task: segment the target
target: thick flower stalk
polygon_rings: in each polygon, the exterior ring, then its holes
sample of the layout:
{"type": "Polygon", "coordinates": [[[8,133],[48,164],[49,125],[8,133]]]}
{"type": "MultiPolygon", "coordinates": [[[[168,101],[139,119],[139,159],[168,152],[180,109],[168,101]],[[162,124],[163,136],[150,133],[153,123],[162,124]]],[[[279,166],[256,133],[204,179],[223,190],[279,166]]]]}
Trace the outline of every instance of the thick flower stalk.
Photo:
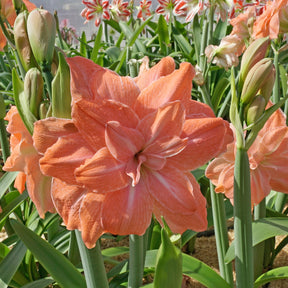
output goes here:
{"type": "Polygon", "coordinates": [[[7,131],[11,134],[10,139],[11,155],[7,160],[3,168],[6,171],[20,171],[15,180],[15,186],[21,194],[24,191],[26,182],[27,189],[30,197],[37,209],[40,217],[44,218],[45,212],[49,211],[53,213],[55,210],[51,197],[50,191],[51,187],[51,177],[43,175],[41,171],[40,172],[39,160],[41,156],[36,150],[33,145],[33,140],[31,135],[25,126],[15,106],[12,106],[5,118],[8,122],[7,131]]]}
{"type": "Polygon", "coordinates": [[[109,70],[101,67],[86,59],[79,57],[67,59],[71,72],[72,114],[72,120],[49,118],[35,123],[34,138],[36,149],[44,155],[40,162],[42,173],[54,177],[52,196],[57,209],[68,228],[81,230],[83,239],[87,247],[93,247],[100,236],[106,232],[122,235],[132,234],[143,235],[150,223],[152,214],[162,223],[162,215],[173,232],[182,233],[187,229],[198,231],[206,229],[206,202],[195,179],[190,172],[225,150],[227,145],[233,138],[227,122],[219,118],[215,118],[211,109],[205,105],[190,99],[194,69],[189,63],[183,63],[177,71],[173,59],[168,56],[151,69],[140,74],[137,78],[121,77],[109,70]],[[63,182],[72,185],[69,190],[62,189],[63,182]]]}
{"type": "MultiPolygon", "coordinates": [[[[248,154],[250,169],[251,193],[251,201],[253,206],[257,205],[273,190],[285,193],[288,193],[288,182],[286,176],[288,172],[287,163],[288,137],[288,129],[286,125],[286,118],[283,112],[279,108],[268,120],[263,128],[259,132],[253,144],[248,150],[248,154]]],[[[233,180],[235,160],[235,142],[227,145],[227,151],[210,163],[206,170],[206,175],[216,187],[215,191],[219,193],[224,193],[233,203],[233,180]]]]}

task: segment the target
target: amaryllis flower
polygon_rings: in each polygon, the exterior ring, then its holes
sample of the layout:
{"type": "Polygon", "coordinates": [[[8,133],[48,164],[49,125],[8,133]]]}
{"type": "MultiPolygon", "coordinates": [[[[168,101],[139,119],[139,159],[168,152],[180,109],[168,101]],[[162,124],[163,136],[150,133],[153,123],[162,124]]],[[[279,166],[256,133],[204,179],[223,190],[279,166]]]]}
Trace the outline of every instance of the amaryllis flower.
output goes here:
{"type": "Polygon", "coordinates": [[[52,196],[57,209],[65,223],[82,231],[82,237],[88,247],[93,247],[97,239],[105,232],[122,235],[132,234],[143,235],[149,225],[153,214],[161,224],[162,215],[173,232],[181,233],[188,229],[200,231],[207,227],[205,200],[195,179],[190,172],[225,150],[226,146],[233,138],[227,122],[220,118],[216,118],[211,110],[207,105],[191,100],[192,79],[195,73],[191,63],[182,63],[177,71],[173,59],[167,56],[151,69],[141,69],[141,74],[137,78],[121,77],[114,72],[101,67],[82,57],[67,58],[71,71],[72,120],[49,118],[35,123],[34,138],[36,149],[44,155],[40,162],[42,173],[54,177],[52,196]],[[71,185],[69,189],[62,189],[63,182],[71,185]]]}
{"type": "Polygon", "coordinates": [[[177,0],[157,0],[159,4],[155,11],[158,14],[163,14],[161,15],[165,16],[166,21],[169,21],[170,17],[173,13],[173,11],[176,6],[177,0]]]}
{"type": "Polygon", "coordinates": [[[112,18],[116,21],[121,21],[119,20],[126,21],[127,19],[131,14],[131,12],[128,7],[129,3],[128,2],[124,2],[121,0],[113,0],[109,7],[112,18]]]}
{"type": "Polygon", "coordinates": [[[288,0],[279,0],[275,1],[268,1],[265,7],[265,10],[256,20],[253,27],[253,37],[256,38],[265,37],[269,36],[271,40],[272,39],[276,39],[280,33],[287,32],[288,28],[286,23],[288,22],[287,18],[288,10],[288,0]]]}
{"type": "Polygon", "coordinates": [[[25,126],[15,106],[12,106],[5,118],[9,123],[6,130],[11,134],[10,139],[11,155],[7,160],[3,168],[6,171],[20,171],[15,180],[15,186],[21,194],[24,191],[26,182],[28,192],[38,211],[40,216],[42,219],[47,211],[54,212],[56,211],[52,202],[50,191],[51,187],[51,177],[43,175],[40,170],[39,161],[41,157],[34,147],[32,137],[25,126]]]}
{"type": "Polygon", "coordinates": [[[147,17],[151,16],[150,5],[151,7],[152,1],[148,0],[143,0],[139,2],[141,3],[140,4],[138,8],[139,10],[137,14],[137,18],[141,19],[145,21],[147,18],[147,17]]]}
{"type": "MultiPolygon", "coordinates": [[[[280,192],[288,193],[288,181],[287,177],[288,169],[287,163],[288,157],[288,129],[286,125],[286,117],[283,112],[279,109],[270,117],[263,128],[259,133],[255,141],[249,149],[248,154],[250,165],[251,193],[251,198],[252,205],[257,205],[273,190],[280,192]]],[[[227,152],[224,153],[210,163],[206,170],[206,175],[216,187],[215,191],[219,193],[224,193],[233,203],[233,181],[236,146],[235,140],[234,143],[229,144],[227,148],[227,152]]]]}
{"type": "Polygon", "coordinates": [[[104,1],[100,0],[83,0],[82,3],[86,6],[81,12],[81,16],[87,19],[84,23],[86,23],[94,19],[95,19],[95,26],[97,27],[100,25],[102,18],[109,20],[110,18],[109,9],[108,11],[109,5],[109,1],[107,0],[104,1]]]}
{"type": "Polygon", "coordinates": [[[204,4],[202,0],[201,1],[195,0],[180,0],[176,2],[176,5],[174,9],[174,14],[177,16],[185,16],[185,22],[191,22],[196,14],[203,10],[204,4]]]}
{"type": "MultiPolygon", "coordinates": [[[[14,22],[16,18],[16,13],[12,0],[0,0],[0,16],[2,20],[2,21],[6,21],[10,24],[9,25],[13,27],[14,22]]],[[[2,51],[5,46],[7,42],[5,37],[1,28],[0,29],[0,51],[2,51]]],[[[27,0],[23,0],[23,2],[29,11],[31,11],[35,9],[36,7],[35,5],[27,0]]]]}

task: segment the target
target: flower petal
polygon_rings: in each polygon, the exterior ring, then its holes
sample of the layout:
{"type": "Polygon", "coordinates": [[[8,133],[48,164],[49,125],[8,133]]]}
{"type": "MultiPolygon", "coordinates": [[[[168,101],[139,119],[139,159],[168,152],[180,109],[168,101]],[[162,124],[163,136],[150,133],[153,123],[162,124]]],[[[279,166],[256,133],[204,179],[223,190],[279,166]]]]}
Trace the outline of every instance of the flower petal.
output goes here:
{"type": "Polygon", "coordinates": [[[53,178],[52,187],[52,191],[51,191],[54,204],[59,214],[62,218],[67,229],[72,230],[76,229],[81,230],[80,215],[80,206],[82,201],[84,197],[87,193],[87,190],[79,186],[73,185],[68,185],[57,178],[53,178]]]}
{"type": "Polygon", "coordinates": [[[141,118],[167,103],[177,100],[181,100],[187,102],[191,98],[192,80],[195,74],[193,66],[189,63],[182,63],[179,69],[168,75],[160,78],[143,90],[137,99],[135,109],[136,112],[139,116],[141,118]]]}
{"type": "Polygon", "coordinates": [[[131,77],[121,77],[116,73],[108,69],[103,68],[92,61],[81,57],[66,58],[70,67],[71,75],[71,91],[73,102],[83,99],[94,101],[113,99],[129,106],[133,106],[140,92],[139,88],[135,83],[131,77]]]}
{"type": "Polygon", "coordinates": [[[91,192],[85,195],[82,201],[80,209],[80,213],[81,229],[83,242],[84,242],[88,249],[95,247],[96,242],[100,237],[100,236],[106,232],[103,228],[101,217],[102,205],[105,198],[103,194],[91,192]]]}
{"type": "Polygon", "coordinates": [[[227,144],[233,141],[233,134],[227,122],[220,118],[201,118],[197,119],[189,119],[185,121],[183,131],[182,137],[188,137],[188,142],[186,148],[180,153],[173,157],[169,158],[170,163],[179,169],[184,170],[193,170],[205,164],[211,159],[216,156],[225,151],[227,144]]]}
{"type": "Polygon", "coordinates": [[[129,186],[121,190],[106,194],[102,210],[102,217],[103,225],[107,231],[113,234],[124,235],[132,234],[143,235],[148,227],[150,223],[152,215],[152,204],[145,182],[141,179],[135,187],[129,186]]]}
{"type": "MultiPolygon", "coordinates": [[[[147,87],[151,84],[156,80],[157,80],[161,77],[164,76],[171,74],[175,69],[175,63],[172,57],[165,57],[161,59],[162,60],[150,69],[147,69],[141,73],[141,69],[138,77],[134,78],[134,80],[140,89],[141,90],[142,90],[147,87]]],[[[144,63],[140,66],[144,65],[149,65],[149,61],[148,64],[144,63]]]]}
{"type": "Polygon", "coordinates": [[[69,184],[73,185],[77,185],[77,183],[74,174],[74,170],[82,164],[87,159],[91,158],[94,154],[94,153],[83,139],[79,133],[75,133],[59,138],[57,142],[47,150],[40,162],[41,169],[44,174],[47,175],[58,178],[63,181],[69,184]]]}
{"type": "Polygon", "coordinates": [[[85,185],[89,190],[91,190],[102,193],[109,192],[121,189],[129,185],[130,178],[125,174],[126,163],[119,162],[114,158],[106,147],[104,147],[97,152],[94,156],[86,160],[85,163],[75,170],[75,175],[78,183],[85,185]]]}
{"type": "Polygon", "coordinates": [[[83,137],[93,148],[95,152],[99,149],[105,146],[104,134],[105,130],[105,126],[108,121],[117,121],[126,127],[133,128],[137,126],[139,121],[137,116],[133,110],[126,105],[113,101],[102,101],[95,103],[84,100],[76,102],[73,107],[72,116],[73,120],[83,137]]]}
{"type": "Polygon", "coordinates": [[[195,231],[204,231],[207,227],[207,218],[206,201],[204,197],[201,193],[199,185],[191,173],[187,172],[184,176],[189,194],[185,193],[185,196],[180,193],[171,196],[170,192],[165,196],[163,192],[163,197],[168,197],[170,201],[168,201],[168,207],[166,201],[160,201],[154,197],[154,207],[153,212],[158,221],[163,225],[162,221],[161,216],[163,216],[170,229],[175,233],[183,233],[186,229],[191,229],[195,231]],[[175,199],[182,196],[181,202],[184,201],[192,202],[194,204],[190,207],[185,206],[184,204],[180,210],[174,206],[175,200],[180,203],[180,199],[175,199]]]}
{"type": "Polygon", "coordinates": [[[68,119],[52,118],[53,117],[38,121],[34,123],[34,128],[33,137],[34,145],[39,153],[43,153],[44,154],[47,149],[51,146],[56,143],[59,137],[72,134],[78,133],[77,129],[73,123],[72,120],[68,119]]]}
{"type": "Polygon", "coordinates": [[[193,100],[190,99],[190,100],[185,103],[185,105],[186,119],[197,118],[215,117],[213,110],[206,104],[193,100]]]}
{"type": "Polygon", "coordinates": [[[144,138],[141,133],[137,130],[132,128],[128,128],[120,125],[120,123],[116,121],[110,121],[106,124],[105,137],[106,145],[113,157],[118,160],[122,162],[126,161],[131,158],[136,154],[143,148],[144,144],[144,138]]]}

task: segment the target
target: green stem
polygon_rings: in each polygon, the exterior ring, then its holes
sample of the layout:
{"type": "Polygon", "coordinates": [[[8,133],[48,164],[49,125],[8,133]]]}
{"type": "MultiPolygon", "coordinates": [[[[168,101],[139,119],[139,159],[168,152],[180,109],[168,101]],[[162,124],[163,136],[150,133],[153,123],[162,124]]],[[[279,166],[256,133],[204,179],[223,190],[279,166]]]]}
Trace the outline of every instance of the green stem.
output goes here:
{"type": "Polygon", "coordinates": [[[226,218],[224,202],[224,195],[220,193],[220,194],[215,193],[213,185],[210,180],[210,191],[212,207],[213,219],[215,234],[217,251],[220,274],[233,288],[233,271],[231,262],[226,264],[224,260],[226,253],[229,247],[229,243],[226,222],[226,218]]]}
{"type": "Polygon", "coordinates": [[[205,66],[206,62],[205,60],[206,58],[205,53],[205,49],[207,46],[208,35],[209,25],[208,21],[205,21],[204,24],[202,37],[201,41],[200,56],[200,61],[199,65],[205,75],[205,66]]]}
{"type": "Polygon", "coordinates": [[[280,82],[279,65],[279,52],[276,50],[274,50],[274,58],[275,74],[275,81],[273,89],[273,95],[272,97],[274,105],[280,101],[280,82]]]}
{"type": "Polygon", "coordinates": [[[143,282],[144,260],[144,255],[143,251],[144,247],[144,243],[143,236],[135,235],[131,234],[133,235],[129,235],[129,245],[130,249],[129,260],[129,269],[128,284],[128,288],[137,288],[142,286],[143,282]]]}
{"type": "Polygon", "coordinates": [[[287,201],[287,194],[282,193],[278,192],[276,198],[274,206],[274,208],[276,211],[281,213],[282,212],[287,201]]]}
{"type": "Polygon", "coordinates": [[[52,86],[53,76],[51,72],[51,67],[45,66],[41,66],[42,72],[42,74],[44,78],[47,88],[47,90],[49,95],[50,101],[52,98],[52,86]]]}
{"type": "Polygon", "coordinates": [[[83,267],[87,285],[87,288],[108,288],[109,286],[103,259],[101,252],[99,240],[97,242],[95,247],[91,249],[88,249],[83,242],[81,235],[81,232],[77,230],[75,232],[83,267]]]}
{"type": "Polygon", "coordinates": [[[80,256],[79,249],[77,243],[76,234],[74,230],[73,229],[70,233],[70,239],[68,253],[68,257],[71,263],[76,266],[80,263],[80,256]]]}
{"type": "Polygon", "coordinates": [[[210,94],[208,88],[207,90],[206,82],[203,86],[199,86],[203,99],[204,103],[208,105],[213,109],[213,105],[212,104],[210,94]]]}
{"type": "MultiPolygon", "coordinates": [[[[254,279],[256,279],[262,274],[263,270],[264,259],[265,247],[265,241],[262,242],[258,244],[253,248],[254,252],[254,279]]],[[[264,198],[254,209],[254,220],[258,220],[266,217],[266,203],[264,198]]],[[[271,252],[270,250],[269,253],[271,252]]]]}
{"type": "Polygon", "coordinates": [[[235,252],[236,288],[252,288],[254,280],[253,263],[252,231],[251,201],[250,172],[249,165],[249,161],[246,149],[242,147],[237,147],[236,154],[234,176],[234,222],[235,244],[235,252]]]}

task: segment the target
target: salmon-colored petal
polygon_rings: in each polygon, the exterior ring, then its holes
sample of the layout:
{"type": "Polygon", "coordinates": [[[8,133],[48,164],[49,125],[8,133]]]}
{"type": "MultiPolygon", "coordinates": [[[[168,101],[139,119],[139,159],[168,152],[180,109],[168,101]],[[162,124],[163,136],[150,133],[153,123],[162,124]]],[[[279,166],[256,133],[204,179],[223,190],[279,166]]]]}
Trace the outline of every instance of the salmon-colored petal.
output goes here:
{"type": "Polygon", "coordinates": [[[26,178],[26,174],[23,172],[19,172],[16,178],[14,183],[14,187],[22,194],[25,189],[26,178]]]}
{"type": "MultiPolygon", "coordinates": [[[[157,80],[161,77],[171,74],[175,69],[175,63],[172,57],[165,57],[161,59],[159,63],[158,63],[150,69],[146,70],[141,73],[141,69],[138,77],[134,78],[134,80],[139,88],[142,90],[147,87],[151,84],[156,80],[157,80]]],[[[146,63],[143,64],[146,65],[146,63]]]]}
{"type": "Polygon", "coordinates": [[[51,195],[52,193],[53,202],[59,214],[62,218],[68,230],[72,230],[76,229],[81,230],[80,213],[80,208],[82,201],[84,197],[87,193],[86,189],[79,186],[73,185],[69,185],[56,178],[53,178],[51,195]]]}
{"type": "Polygon", "coordinates": [[[190,99],[188,100],[190,101],[185,102],[185,105],[186,119],[197,118],[215,117],[215,115],[212,109],[206,104],[190,99]]]}
{"type": "Polygon", "coordinates": [[[214,184],[216,185],[215,192],[218,193],[224,193],[229,199],[233,201],[233,199],[234,191],[233,193],[234,187],[234,172],[235,166],[234,168],[234,163],[230,163],[225,167],[223,169],[219,175],[218,181],[219,182],[214,184]]]}
{"type": "Polygon", "coordinates": [[[106,195],[103,205],[102,216],[103,225],[107,231],[113,234],[124,235],[132,234],[143,235],[148,227],[151,221],[152,213],[152,203],[146,185],[144,181],[140,180],[138,184],[134,187],[130,186],[127,187],[118,191],[113,192],[106,195]]]}
{"type": "Polygon", "coordinates": [[[35,9],[37,8],[37,6],[29,1],[27,0],[23,0],[24,3],[28,11],[30,12],[35,9]]]}
{"type": "Polygon", "coordinates": [[[35,154],[35,157],[31,158],[27,161],[27,165],[25,168],[25,172],[27,176],[26,181],[27,189],[30,197],[36,207],[40,217],[43,218],[45,217],[45,213],[48,212],[55,213],[55,208],[51,196],[51,177],[46,176],[41,173],[39,163],[40,156],[35,154]]]}
{"type": "Polygon", "coordinates": [[[191,229],[195,231],[202,231],[207,229],[207,218],[206,201],[204,197],[201,193],[199,185],[191,173],[186,173],[185,176],[189,184],[191,191],[190,190],[189,202],[193,201],[194,203],[189,209],[182,207],[185,209],[177,210],[174,206],[174,200],[170,202],[167,207],[166,202],[159,201],[154,198],[154,207],[153,212],[158,221],[163,225],[161,217],[162,216],[168,225],[171,230],[175,233],[183,233],[186,229],[191,229]],[[177,213],[174,212],[177,211],[177,213]]]}
{"type": "Polygon", "coordinates": [[[169,158],[170,163],[176,167],[182,170],[193,170],[203,165],[208,162],[212,158],[217,156],[226,150],[227,144],[233,141],[233,134],[227,122],[220,118],[200,118],[198,119],[189,119],[185,121],[183,130],[182,137],[188,137],[188,142],[186,148],[178,154],[173,157],[169,158]]]}
{"type": "Polygon", "coordinates": [[[183,106],[180,101],[174,101],[176,102],[169,103],[158,109],[154,112],[146,116],[139,124],[138,129],[143,135],[146,141],[147,146],[157,140],[165,137],[165,138],[169,137],[180,136],[185,119],[185,114],[183,106]]]}
{"type": "Polygon", "coordinates": [[[123,162],[133,157],[143,148],[144,142],[144,138],[141,133],[137,130],[132,128],[128,128],[123,126],[117,121],[110,121],[106,124],[105,137],[106,145],[113,157],[118,160],[123,162]]]}
{"type": "Polygon", "coordinates": [[[41,158],[40,163],[42,171],[45,175],[47,175],[58,178],[63,181],[69,184],[73,185],[77,185],[77,183],[74,174],[75,169],[85,162],[85,160],[91,158],[94,154],[94,153],[83,139],[79,133],[75,133],[59,138],[57,142],[52,146],[46,150],[43,158],[41,158]]]}
{"type": "Polygon", "coordinates": [[[193,184],[187,174],[174,168],[174,167],[171,168],[166,165],[164,168],[158,171],[153,171],[153,173],[146,172],[147,174],[147,182],[149,186],[149,190],[153,198],[164,206],[168,208],[172,211],[181,211],[182,214],[188,214],[192,212],[190,211],[195,211],[198,204],[195,200],[194,193],[194,188],[193,184]]]}
{"type": "Polygon", "coordinates": [[[103,228],[103,226],[101,218],[101,214],[103,202],[106,196],[102,195],[104,194],[90,192],[85,195],[82,201],[80,209],[80,215],[81,227],[82,237],[85,244],[89,249],[94,247],[96,243],[100,236],[106,232],[103,228]]]}
{"type": "Polygon", "coordinates": [[[106,147],[104,147],[97,152],[94,156],[86,160],[85,163],[75,170],[75,175],[78,183],[85,185],[88,189],[102,193],[114,191],[126,187],[129,183],[129,177],[125,174],[126,163],[120,162],[114,158],[106,147]]]}
{"type": "Polygon", "coordinates": [[[59,137],[72,134],[78,133],[78,131],[71,119],[50,118],[46,118],[48,119],[41,120],[34,123],[34,128],[33,137],[34,145],[39,153],[44,153],[51,146],[56,143],[59,137]]]}
{"type": "Polygon", "coordinates": [[[71,93],[74,102],[83,99],[94,101],[113,99],[129,106],[133,106],[140,92],[138,87],[131,77],[122,77],[110,70],[101,67],[90,60],[80,57],[67,58],[67,61],[71,70],[71,93]]]}
{"type": "Polygon", "coordinates": [[[76,103],[73,107],[72,116],[73,120],[83,137],[90,145],[96,151],[101,148],[105,145],[105,137],[104,139],[105,126],[108,121],[117,121],[126,127],[133,128],[137,126],[139,121],[137,116],[133,110],[126,105],[113,101],[102,101],[94,103],[85,100],[81,100],[76,103]]]}
{"type": "Polygon", "coordinates": [[[0,51],[3,51],[4,47],[5,47],[7,42],[6,38],[3,33],[1,28],[0,30],[0,51]]]}
{"type": "Polygon", "coordinates": [[[176,70],[172,73],[166,76],[160,78],[143,90],[137,99],[135,110],[138,115],[141,118],[162,106],[168,102],[179,100],[186,102],[191,98],[192,80],[195,74],[195,70],[191,64],[185,62],[180,65],[180,69],[176,70]]]}

